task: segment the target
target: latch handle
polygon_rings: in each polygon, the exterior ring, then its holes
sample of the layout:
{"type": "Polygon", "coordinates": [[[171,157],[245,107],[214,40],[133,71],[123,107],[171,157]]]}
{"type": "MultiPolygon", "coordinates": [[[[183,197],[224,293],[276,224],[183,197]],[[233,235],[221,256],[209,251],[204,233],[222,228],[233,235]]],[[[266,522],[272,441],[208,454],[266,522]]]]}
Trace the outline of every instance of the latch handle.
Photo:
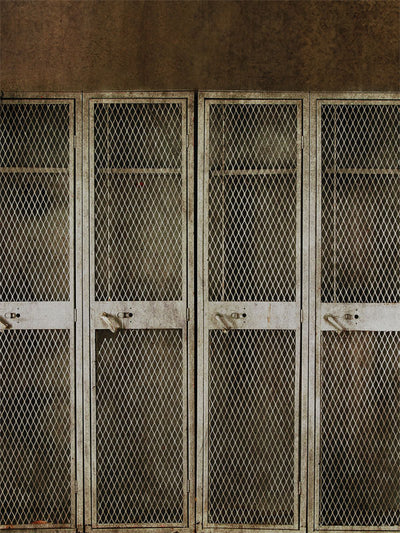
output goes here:
{"type": "Polygon", "coordinates": [[[218,312],[215,316],[221,323],[224,327],[223,326],[223,331],[226,333],[233,327],[227,322],[226,318],[223,314],[219,313],[218,312]]]}
{"type": "Polygon", "coordinates": [[[331,326],[335,328],[338,333],[342,333],[342,332],[347,330],[337,319],[337,317],[331,314],[325,314],[323,317],[331,326]]]}
{"type": "Polygon", "coordinates": [[[121,326],[118,320],[114,316],[110,315],[107,313],[103,312],[100,316],[100,317],[106,325],[109,330],[113,333],[116,333],[120,328],[121,330],[121,326]]]}
{"type": "Polygon", "coordinates": [[[7,330],[12,328],[11,324],[8,323],[4,318],[0,317],[0,330],[7,330]]]}

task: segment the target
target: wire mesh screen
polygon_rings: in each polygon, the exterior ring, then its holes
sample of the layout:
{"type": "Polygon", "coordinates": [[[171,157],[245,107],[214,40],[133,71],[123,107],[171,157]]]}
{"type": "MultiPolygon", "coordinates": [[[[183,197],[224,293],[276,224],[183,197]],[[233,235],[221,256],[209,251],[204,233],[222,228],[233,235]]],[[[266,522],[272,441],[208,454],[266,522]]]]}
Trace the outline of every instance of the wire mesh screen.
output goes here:
{"type": "Polygon", "coordinates": [[[182,105],[170,103],[148,104],[96,104],[94,114],[95,188],[95,300],[150,301],[169,301],[182,300],[183,245],[183,206],[184,202],[182,172],[182,105]]]}
{"type": "Polygon", "coordinates": [[[394,526],[400,523],[400,332],[367,332],[351,331],[339,335],[335,332],[323,332],[321,351],[321,414],[320,445],[320,525],[367,526],[394,526]]]}
{"type": "Polygon", "coordinates": [[[183,413],[183,347],[181,330],[122,330],[116,336],[108,332],[98,330],[96,335],[97,383],[96,407],[97,473],[97,521],[101,524],[130,524],[183,523],[184,432],[183,413]]]}
{"type": "Polygon", "coordinates": [[[321,297],[323,302],[334,302],[387,303],[400,301],[400,161],[399,153],[400,125],[400,106],[388,105],[326,105],[322,105],[321,128],[322,192],[321,241],[322,280],[321,297]]]}
{"type": "Polygon", "coordinates": [[[209,395],[208,522],[218,524],[254,524],[289,525],[294,523],[294,475],[295,379],[296,332],[288,330],[238,330],[226,332],[212,329],[209,334],[209,395]]]}
{"type": "Polygon", "coordinates": [[[0,216],[5,225],[0,234],[0,301],[68,301],[70,292],[70,201],[69,188],[70,184],[69,167],[70,118],[68,104],[5,104],[0,107],[0,216]]]}
{"type": "Polygon", "coordinates": [[[69,176],[64,173],[20,173],[16,174],[0,173],[0,218],[6,222],[6,227],[0,234],[0,301],[69,301],[70,281],[70,239],[69,176]]]}
{"type": "Polygon", "coordinates": [[[5,525],[38,524],[71,524],[71,461],[70,332],[66,330],[11,330],[0,333],[0,357],[2,371],[0,375],[0,524],[5,525]]]}
{"type": "Polygon", "coordinates": [[[209,137],[209,295],[210,301],[294,301],[296,297],[296,200],[297,166],[297,105],[219,104],[210,106],[209,137]]]}
{"type": "Polygon", "coordinates": [[[37,168],[55,169],[67,171],[69,166],[70,118],[70,104],[40,103],[25,103],[23,104],[1,104],[0,109],[0,167],[15,168],[37,168]]]}

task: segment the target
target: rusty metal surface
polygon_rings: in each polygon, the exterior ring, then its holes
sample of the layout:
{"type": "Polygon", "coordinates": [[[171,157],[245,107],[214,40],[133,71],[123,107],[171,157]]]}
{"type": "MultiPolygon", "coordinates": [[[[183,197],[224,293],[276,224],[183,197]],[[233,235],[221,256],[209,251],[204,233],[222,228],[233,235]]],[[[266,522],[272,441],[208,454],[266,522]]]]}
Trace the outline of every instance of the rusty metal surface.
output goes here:
{"type": "Polygon", "coordinates": [[[400,8],[398,0],[358,0],[342,1],[331,0],[231,1],[227,0],[163,1],[30,0],[18,1],[3,0],[0,4],[1,34],[0,78],[2,90],[159,90],[194,89],[279,91],[284,90],[365,90],[399,90],[400,85],[400,8]]]}

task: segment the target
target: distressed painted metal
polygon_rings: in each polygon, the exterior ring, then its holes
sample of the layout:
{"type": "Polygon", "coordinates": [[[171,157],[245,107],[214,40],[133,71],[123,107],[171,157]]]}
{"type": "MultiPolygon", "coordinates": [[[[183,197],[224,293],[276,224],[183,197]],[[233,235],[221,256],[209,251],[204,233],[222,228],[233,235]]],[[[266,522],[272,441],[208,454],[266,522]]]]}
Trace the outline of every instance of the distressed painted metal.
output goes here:
{"type": "MultiPolygon", "coordinates": [[[[85,95],[84,104],[85,156],[85,204],[90,215],[86,219],[86,224],[91,226],[90,241],[86,239],[85,252],[90,259],[91,267],[85,274],[86,317],[90,322],[90,328],[86,326],[85,339],[90,333],[91,345],[86,340],[86,380],[93,384],[86,387],[85,420],[91,420],[91,429],[86,425],[86,441],[85,456],[87,461],[86,478],[86,499],[91,502],[92,513],[88,505],[85,519],[87,527],[101,530],[105,527],[120,531],[131,527],[139,531],[177,528],[186,532],[194,527],[194,491],[190,489],[190,481],[194,482],[194,423],[191,415],[194,411],[193,369],[194,310],[193,267],[193,226],[194,222],[193,201],[193,96],[187,93],[98,93],[85,95]],[[115,333],[114,340],[107,341],[112,345],[120,339],[141,335],[158,338],[162,335],[175,335],[182,332],[182,368],[180,376],[182,391],[181,403],[183,411],[181,446],[183,461],[183,473],[181,481],[182,521],[177,523],[143,521],[136,523],[101,523],[98,519],[98,492],[96,488],[96,472],[98,448],[96,437],[96,389],[94,385],[98,379],[95,338],[106,326],[102,318],[103,312],[120,324],[121,332],[115,333]],[[158,176],[181,174],[180,198],[181,236],[178,235],[182,255],[181,268],[181,300],[169,301],[167,294],[165,300],[157,295],[166,292],[159,284],[161,293],[149,293],[145,285],[129,288],[132,278],[128,278],[121,295],[137,293],[136,302],[128,298],[118,301],[104,301],[96,288],[96,261],[100,261],[95,251],[96,225],[94,217],[96,204],[95,175],[95,158],[102,155],[95,151],[94,136],[95,106],[99,104],[107,109],[122,109],[128,112],[148,113],[158,109],[180,109],[181,116],[180,137],[179,143],[182,160],[178,168],[168,169],[148,165],[137,170],[130,165],[116,167],[107,172],[111,177],[125,174],[131,184],[135,174],[139,176],[137,186],[143,188],[145,180],[159,180],[158,176]],[[147,297],[151,294],[155,295],[154,301],[147,297]]],[[[168,114],[164,121],[149,127],[160,127],[157,149],[161,154],[170,141],[164,135],[169,130],[168,114]]],[[[154,203],[174,201],[174,196],[160,195],[152,191],[154,203]]],[[[152,149],[138,134],[135,141],[142,150],[152,149]]],[[[171,230],[169,226],[161,226],[156,229],[161,237],[171,230]]],[[[170,286],[169,295],[176,294],[175,289],[170,286]]],[[[151,396],[141,401],[151,403],[151,396]]],[[[140,131],[140,121],[134,125],[140,131]]],[[[171,450],[166,449],[164,453],[167,457],[171,450]]],[[[155,231],[151,226],[144,231],[155,231]]],[[[157,217],[157,210],[150,214],[157,217]]],[[[129,497],[129,488],[124,495],[129,497]]],[[[114,490],[110,479],[110,490],[114,490]]],[[[158,390],[155,383],[154,394],[158,390]]],[[[149,499],[155,495],[148,493],[149,499]]],[[[157,269],[162,265],[154,265],[157,269]]]]}
{"type": "MultiPolygon", "coordinates": [[[[125,531],[132,528],[143,533],[161,529],[167,532],[202,530],[209,532],[264,529],[277,533],[290,530],[335,532],[398,531],[398,525],[324,525],[319,523],[321,505],[319,464],[321,456],[321,388],[323,384],[321,339],[331,342],[328,354],[343,358],[343,351],[349,342],[360,352],[359,363],[368,364],[368,354],[377,347],[385,355],[399,332],[400,311],[399,302],[337,302],[321,301],[321,204],[322,200],[321,105],[400,105],[400,94],[362,93],[312,94],[309,107],[308,95],[299,93],[199,93],[197,221],[197,277],[195,281],[194,246],[194,133],[193,128],[194,102],[192,93],[148,93],[97,93],[85,95],[83,108],[80,94],[54,93],[8,93],[3,96],[3,103],[68,103],[70,113],[68,139],[70,162],[68,170],[70,178],[69,197],[74,206],[69,229],[69,272],[76,276],[69,288],[69,301],[32,301],[0,302],[0,341],[5,354],[9,346],[3,341],[10,332],[14,335],[29,334],[33,340],[44,329],[52,340],[53,330],[70,330],[72,335],[69,368],[72,386],[70,390],[71,464],[70,492],[72,505],[71,523],[62,525],[44,523],[14,524],[13,530],[44,529],[56,532],[71,530],[125,531]],[[148,301],[96,300],[94,189],[94,103],[124,103],[160,104],[168,102],[181,103],[186,114],[182,121],[182,173],[187,179],[181,199],[182,211],[182,252],[185,257],[182,278],[185,283],[182,300],[148,301]],[[221,301],[208,295],[209,280],[208,225],[210,210],[208,199],[209,180],[217,178],[222,171],[209,168],[210,104],[241,105],[293,104],[298,106],[297,117],[296,262],[296,301],[221,301]],[[157,340],[157,331],[183,331],[184,365],[182,369],[182,404],[186,408],[182,438],[186,474],[182,479],[182,493],[185,499],[183,521],[174,523],[99,523],[96,519],[96,417],[96,331],[111,345],[120,333],[109,339],[102,313],[109,315],[112,323],[120,325],[122,333],[143,330],[157,340]],[[292,526],[254,523],[213,523],[206,517],[209,510],[208,494],[210,391],[210,363],[208,355],[213,345],[213,357],[221,356],[221,346],[236,339],[256,343],[269,334],[284,330],[296,331],[295,406],[295,473],[294,486],[295,517],[292,526]],[[198,356],[197,383],[194,378],[195,320],[198,324],[196,349],[198,356]],[[197,476],[195,472],[195,393],[197,397],[197,476]],[[255,341],[254,331],[261,332],[255,341]]],[[[349,164],[342,167],[334,166],[327,170],[343,180],[347,174],[367,173],[375,184],[380,175],[398,177],[400,169],[379,165],[371,169],[364,165],[349,164]]],[[[121,179],[121,175],[138,175],[138,187],[147,175],[165,174],[167,168],[122,169],[115,165],[106,170],[111,179],[121,179]]],[[[241,168],[224,171],[236,181],[242,176],[249,184],[259,175],[274,177],[275,169],[241,168]]],[[[23,172],[34,174],[38,169],[33,165],[25,166],[14,162],[0,168],[5,178],[23,172]]],[[[61,169],[56,167],[40,167],[40,173],[49,177],[61,169]]],[[[282,345],[289,346],[290,336],[282,336],[282,345]]],[[[281,175],[287,177],[292,172],[285,168],[281,175]]],[[[355,232],[350,220],[349,233],[355,232]]],[[[38,280],[46,285],[46,278],[38,280]]]]}
{"type": "MultiPolygon", "coordinates": [[[[231,531],[236,528],[243,530],[266,529],[276,531],[305,529],[306,473],[305,453],[307,436],[304,410],[301,416],[300,409],[306,409],[306,395],[304,389],[300,400],[300,382],[305,385],[307,369],[307,349],[301,360],[300,332],[308,315],[300,310],[308,298],[300,299],[301,279],[301,224],[302,214],[301,195],[303,168],[307,168],[308,155],[303,159],[303,146],[307,147],[308,135],[307,125],[303,130],[303,113],[308,111],[307,95],[293,94],[233,93],[201,93],[199,97],[199,145],[200,149],[198,191],[198,307],[199,311],[198,326],[198,403],[197,514],[196,525],[204,531],[231,531]],[[296,139],[296,230],[296,302],[230,301],[210,301],[208,296],[209,278],[208,268],[209,232],[216,229],[208,225],[210,214],[208,201],[209,177],[213,175],[209,165],[210,108],[212,104],[247,105],[249,109],[256,104],[277,105],[294,104],[297,108],[296,139]],[[210,523],[207,517],[209,512],[208,491],[209,445],[210,439],[207,420],[209,416],[209,330],[214,336],[222,329],[222,340],[225,332],[227,340],[233,332],[253,332],[291,330],[296,333],[296,353],[294,426],[295,436],[293,443],[295,458],[295,468],[293,484],[294,524],[283,527],[278,524],[237,523],[223,524],[210,523]],[[300,460],[300,441],[303,452],[300,460]],[[300,434],[300,418],[302,430],[300,434]]],[[[225,170],[226,176],[245,176],[272,175],[280,173],[272,170],[243,169],[225,170]]],[[[303,268],[307,269],[307,250],[305,250],[303,268]]],[[[249,425],[258,423],[250,421],[255,413],[249,412],[249,425]]],[[[226,455],[225,460],[228,465],[233,459],[226,455]]],[[[238,215],[246,218],[247,212],[243,211],[238,215]]],[[[266,143],[265,151],[272,150],[266,143]]],[[[237,485],[238,494],[243,489],[237,485]]],[[[307,215],[307,200],[304,208],[307,215]]]]}
{"type": "MultiPolygon", "coordinates": [[[[356,518],[352,518],[353,523],[331,524],[320,524],[321,508],[321,484],[323,479],[326,487],[326,480],[320,470],[321,458],[321,417],[326,416],[321,397],[324,380],[322,363],[322,338],[334,343],[334,351],[330,350],[330,358],[337,357],[337,365],[341,364],[340,346],[347,346],[349,359],[357,352],[359,361],[365,360],[365,370],[358,366],[349,371],[346,379],[358,379],[360,384],[374,370],[369,370],[371,350],[377,349],[387,354],[393,339],[400,326],[400,302],[384,303],[371,302],[331,303],[321,301],[322,285],[321,251],[323,243],[321,232],[322,200],[321,183],[323,179],[321,141],[321,106],[357,106],[360,114],[368,105],[376,106],[372,112],[378,114],[384,105],[393,105],[398,111],[400,102],[398,94],[363,93],[323,94],[312,95],[311,104],[311,203],[311,238],[310,257],[315,257],[316,269],[311,269],[310,292],[310,337],[309,456],[309,488],[308,511],[310,531],[397,531],[399,525],[372,523],[367,520],[374,520],[373,513],[370,519],[353,503],[353,508],[347,511],[341,507],[350,498],[357,498],[358,489],[334,487],[341,474],[331,475],[332,488],[323,490],[337,491],[338,508],[329,512],[342,516],[338,521],[345,521],[353,513],[358,513],[359,525],[356,518]],[[343,490],[350,490],[347,498],[339,492],[343,490]]],[[[374,160],[371,172],[367,164],[349,165],[345,170],[333,168],[332,173],[340,177],[344,172],[357,181],[359,176],[373,177],[379,174],[393,176],[400,173],[400,168],[376,168],[381,166],[374,160]]],[[[358,394],[362,402],[363,388],[358,392],[355,384],[344,391],[339,388],[332,390],[332,394],[338,394],[338,401],[351,403],[353,396],[358,394]]],[[[365,244],[365,234],[357,235],[352,227],[348,229],[348,238],[359,239],[351,248],[353,254],[359,254],[365,244]]],[[[361,274],[369,265],[360,264],[360,254],[349,265],[348,278],[361,267],[361,274]]],[[[380,504],[382,509],[391,498],[389,494],[380,492],[376,484],[375,504],[380,504]]],[[[363,134],[364,125],[360,123],[356,129],[348,130],[346,134],[355,139],[363,134]]],[[[369,207],[365,207],[361,216],[374,212],[373,187],[366,199],[373,200],[369,207]]],[[[353,427],[357,427],[357,420],[367,412],[367,404],[361,413],[348,411],[348,417],[355,417],[353,427]]],[[[364,448],[365,464],[371,464],[367,456],[374,441],[366,439],[364,448]]],[[[346,145],[350,154],[352,149],[356,157],[360,150],[360,144],[356,139],[353,147],[350,140],[346,145]]],[[[388,134],[395,135],[391,150],[397,145],[397,162],[399,152],[398,129],[388,134]]],[[[379,455],[388,451],[386,447],[377,449],[375,463],[379,465],[379,455]]],[[[368,388],[369,394],[377,394],[378,381],[368,388]]],[[[360,441],[349,439],[349,450],[360,445],[360,441]]],[[[380,239],[391,238],[389,233],[385,236],[385,227],[379,235],[380,239]]],[[[387,398],[389,415],[390,402],[399,402],[397,397],[387,398]]],[[[324,443],[325,450],[335,445],[336,438],[330,443],[324,443]]],[[[336,431],[347,431],[340,427],[343,422],[337,420],[336,431]]],[[[364,478],[364,483],[378,483],[378,479],[370,480],[364,478]]],[[[371,154],[376,146],[367,144],[371,154]]],[[[393,212],[393,225],[399,213],[393,212]]],[[[392,473],[387,476],[393,475],[397,465],[392,464],[392,473]]],[[[380,130],[372,129],[373,134],[380,135],[380,130]]],[[[353,220],[357,221],[359,216],[355,211],[353,220]]],[[[340,135],[345,131],[342,120],[340,135]]],[[[341,376],[335,366],[334,375],[341,376]]],[[[376,427],[366,423],[365,429],[376,427]]],[[[346,467],[346,455],[341,466],[346,467]]],[[[383,372],[391,372],[388,365],[383,372]]],[[[393,389],[388,389],[388,394],[395,393],[393,389]]],[[[375,379],[385,379],[382,374],[375,379]]],[[[390,148],[390,137],[386,145],[390,148]]],[[[382,365],[386,364],[382,354],[382,365]]],[[[341,413],[339,403],[336,408],[341,413]]],[[[394,507],[390,514],[396,513],[394,507]]],[[[372,501],[369,502],[372,513],[372,501]]],[[[371,238],[374,230],[372,225],[371,238]]],[[[393,276],[397,275],[394,268],[393,276]]],[[[379,221],[379,211],[376,215],[379,221]]],[[[387,231],[393,231],[387,226],[387,231]]],[[[357,472],[352,477],[357,478],[357,472]]]]}
{"type": "MultiPolygon", "coordinates": [[[[8,226],[25,225],[25,230],[9,235],[15,240],[21,239],[21,245],[8,249],[8,261],[13,261],[15,256],[25,266],[37,293],[28,294],[9,277],[9,282],[2,285],[9,301],[0,303],[0,313],[10,326],[9,331],[1,334],[3,349],[12,348],[7,357],[14,355],[13,346],[39,357],[33,358],[30,367],[20,369],[21,377],[25,374],[33,388],[47,385],[49,398],[58,394],[62,397],[62,387],[69,393],[68,431],[69,435],[69,479],[59,481],[69,486],[69,520],[63,524],[52,523],[47,516],[47,503],[35,490],[40,482],[39,478],[45,479],[56,469],[56,464],[41,465],[41,471],[29,474],[28,470],[21,472],[21,476],[37,476],[30,481],[33,486],[29,490],[28,479],[20,485],[20,496],[12,496],[15,516],[11,523],[1,524],[2,529],[12,528],[16,530],[43,529],[54,531],[76,530],[82,519],[82,501],[76,481],[82,468],[81,453],[82,418],[79,411],[81,406],[81,326],[75,323],[81,316],[80,283],[75,284],[75,272],[80,271],[80,226],[81,212],[80,195],[81,171],[80,144],[76,142],[80,121],[81,95],[74,93],[7,93],[2,96],[1,105],[16,106],[14,127],[7,131],[3,130],[3,135],[20,137],[12,146],[14,152],[8,165],[3,163],[2,169],[4,186],[21,174],[28,176],[21,184],[21,195],[14,198],[25,203],[20,207],[15,203],[15,213],[8,226]],[[46,128],[42,129],[34,120],[35,111],[43,111],[41,121],[47,115],[50,121],[56,106],[68,108],[68,120],[63,133],[59,131],[58,143],[65,144],[68,161],[66,168],[53,168],[47,163],[57,157],[58,145],[51,147],[51,138],[45,140],[46,128]],[[49,375],[35,375],[35,363],[37,372],[44,371],[39,360],[49,351],[61,349],[57,343],[69,338],[68,374],[58,375],[64,363],[60,360],[60,369],[49,375]],[[63,246],[67,254],[66,281],[54,274],[63,260],[51,248],[51,238],[56,247],[63,246]],[[68,205],[64,221],[52,214],[52,204],[64,200],[68,205]],[[47,231],[48,246],[45,242],[35,251],[34,241],[24,241],[30,230],[39,239],[43,239],[47,231]],[[44,269],[29,269],[26,257],[35,260],[41,253],[44,259],[44,269]],[[67,193],[52,187],[54,176],[67,180],[67,193]],[[22,132],[17,107],[29,117],[30,112],[33,118],[31,123],[27,117],[22,132]],[[24,524],[17,521],[20,513],[31,516],[31,523],[24,524]],[[32,353],[34,346],[41,347],[41,354],[32,353]],[[34,146],[42,143],[41,151],[35,152],[34,146]],[[25,498],[32,499],[31,511],[25,506],[30,504],[25,498]],[[50,216],[42,226],[36,222],[50,216]],[[68,285],[67,294],[60,288],[68,285]],[[23,163],[23,158],[32,162],[27,165],[23,163]],[[19,293],[22,301],[14,301],[19,293]],[[68,240],[63,245],[61,235],[68,240]],[[34,179],[43,175],[42,182],[34,179]],[[44,296],[47,301],[40,301],[44,296]],[[16,510],[19,504],[21,511],[16,510]]],[[[33,423],[33,416],[43,416],[43,408],[38,410],[32,407],[20,432],[27,436],[38,429],[33,423]]],[[[3,487],[13,491],[21,481],[15,478],[14,482],[2,480],[3,487]]],[[[13,197],[11,193],[4,198],[7,207],[12,208],[13,197]]],[[[57,433],[54,428],[48,430],[48,439],[56,438],[57,433]]],[[[54,486],[53,502],[61,497],[54,486]]],[[[67,414],[61,410],[58,416],[60,422],[67,414]]],[[[29,446],[40,449],[40,444],[31,441],[29,446]]],[[[16,443],[14,452],[23,453],[21,447],[16,443]]],[[[3,493],[0,500],[6,504],[8,496],[3,493]]],[[[6,141],[4,136],[2,145],[5,151],[6,141]]],[[[57,122],[48,128],[60,127],[57,122]]],[[[15,458],[15,465],[24,460],[15,458]]],[[[20,365],[24,364],[21,352],[20,365]]],[[[7,416],[13,416],[10,409],[7,416]]],[[[10,383],[15,378],[11,374],[10,383]]]]}

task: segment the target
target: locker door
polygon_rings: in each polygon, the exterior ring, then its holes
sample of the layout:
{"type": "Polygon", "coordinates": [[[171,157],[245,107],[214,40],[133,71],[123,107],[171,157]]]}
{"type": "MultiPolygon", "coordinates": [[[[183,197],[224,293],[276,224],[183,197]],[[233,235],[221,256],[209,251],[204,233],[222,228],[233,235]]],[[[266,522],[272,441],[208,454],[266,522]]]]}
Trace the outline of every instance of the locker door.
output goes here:
{"type": "Polygon", "coordinates": [[[187,135],[191,136],[192,106],[190,95],[152,96],[145,97],[104,98],[89,96],[84,107],[89,114],[90,225],[91,229],[90,256],[91,397],[91,456],[92,516],[87,518],[87,524],[97,528],[106,527],[186,528],[193,519],[189,491],[191,440],[188,408],[193,409],[192,384],[188,395],[192,352],[188,350],[191,337],[188,310],[194,289],[188,282],[188,263],[191,253],[192,184],[187,151],[187,135]]]}
{"type": "Polygon", "coordinates": [[[315,403],[315,477],[311,493],[315,501],[314,514],[311,518],[315,529],[344,530],[398,530],[400,521],[400,226],[400,100],[390,100],[386,95],[386,99],[345,100],[315,99],[313,112],[316,122],[317,233],[320,237],[316,244],[316,320],[315,403]]]}
{"type": "Polygon", "coordinates": [[[301,256],[302,99],[235,99],[206,93],[200,99],[200,140],[204,149],[200,167],[199,208],[203,218],[199,231],[200,244],[204,235],[204,246],[199,249],[199,284],[204,294],[199,304],[200,326],[199,338],[202,350],[199,354],[199,473],[198,521],[204,529],[250,528],[299,529],[300,366],[301,256]]]}
{"type": "Polygon", "coordinates": [[[1,363],[0,394],[0,528],[25,528],[70,529],[76,526],[75,480],[76,476],[75,377],[76,337],[74,314],[75,303],[74,272],[75,161],[74,150],[75,111],[73,99],[3,98],[0,107],[0,355],[1,363]]]}

